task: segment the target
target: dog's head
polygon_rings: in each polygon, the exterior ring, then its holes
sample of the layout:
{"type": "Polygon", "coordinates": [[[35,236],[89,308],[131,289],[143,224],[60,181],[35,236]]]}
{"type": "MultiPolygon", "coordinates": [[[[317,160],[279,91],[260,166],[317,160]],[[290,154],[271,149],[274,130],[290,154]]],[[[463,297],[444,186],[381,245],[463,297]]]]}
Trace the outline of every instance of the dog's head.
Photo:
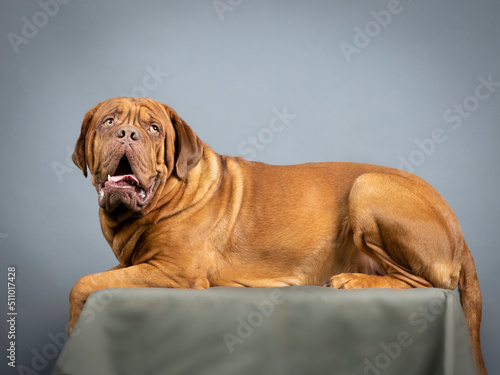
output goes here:
{"type": "Polygon", "coordinates": [[[186,179],[190,170],[196,166],[202,156],[203,144],[188,125],[180,118],[174,110],[167,106],[146,98],[136,98],[118,97],[100,103],[86,113],[81,128],[81,133],[77,141],[72,159],[87,177],[87,165],[92,175],[92,181],[98,193],[98,203],[110,214],[118,208],[138,212],[147,207],[155,195],[160,185],[170,178],[186,179]]]}

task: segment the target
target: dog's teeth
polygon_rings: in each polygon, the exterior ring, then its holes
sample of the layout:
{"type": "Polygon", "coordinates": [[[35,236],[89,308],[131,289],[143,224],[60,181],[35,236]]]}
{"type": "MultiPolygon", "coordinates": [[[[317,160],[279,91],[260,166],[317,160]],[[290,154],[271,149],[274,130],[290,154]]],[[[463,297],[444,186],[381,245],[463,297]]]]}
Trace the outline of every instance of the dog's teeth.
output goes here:
{"type": "Polygon", "coordinates": [[[110,175],[108,173],[108,181],[112,180],[111,179],[110,175]]]}

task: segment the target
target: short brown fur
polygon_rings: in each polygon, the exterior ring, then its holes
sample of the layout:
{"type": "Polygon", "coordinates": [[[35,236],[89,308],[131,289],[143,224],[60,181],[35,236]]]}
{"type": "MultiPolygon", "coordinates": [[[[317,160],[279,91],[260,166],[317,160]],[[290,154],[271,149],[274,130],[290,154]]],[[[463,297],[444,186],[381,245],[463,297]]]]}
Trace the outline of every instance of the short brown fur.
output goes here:
{"type": "Polygon", "coordinates": [[[123,197],[111,194],[103,199],[99,213],[103,233],[119,262],[118,266],[106,272],[85,276],[76,283],[70,295],[70,330],[74,325],[89,294],[97,289],[131,287],[203,288],[214,286],[270,287],[296,285],[326,285],[336,288],[394,288],[435,287],[453,289],[458,285],[481,373],[487,374],[480,349],[481,296],[474,263],[455,215],[444,199],[425,181],[407,172],[380,166],[352,163],[317,163],[283,166],[275,166],[217,154],[197,137],[190,127],[169,107],[149,99],[115,98],[99,104],[86,114],[72,159],[86,176],[88,166],[98,193],[104,185],[108,174],[112,174],[121,156],[126,155],[141,186],[152,195],[146,206],[131,202],[132,210],[118,204],[123,197]],[[104,122],[110,115],[114,122],[109,128],[104,122]],[[159,132],[153,132],[152,124],[159,126],[159,132]],[[127,139],[118,135],[133,134],[127,139]]]}

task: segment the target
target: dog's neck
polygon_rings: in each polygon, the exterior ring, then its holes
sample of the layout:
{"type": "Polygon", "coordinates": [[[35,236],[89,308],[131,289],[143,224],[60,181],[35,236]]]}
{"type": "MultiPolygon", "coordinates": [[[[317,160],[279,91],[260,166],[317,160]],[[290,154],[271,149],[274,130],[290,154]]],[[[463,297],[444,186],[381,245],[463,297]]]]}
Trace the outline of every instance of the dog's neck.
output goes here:
{"type": "MultiPolygon", "coordinates": [[[[120,263],[125,266],[133,264],[134,253],[137,249],[137,243],[146,230],[160,221],[172,219],[178,220],[181,213],[188,218],[191,212],[196,212],[196,207],[205,204],[215,194],[219,187],[223,174],[223,158],[218,154],[216,158],[210,157],[202,158],[196,167],[191,170],[185,180],[180,180],[174,173],[170,173],[169,177],[162,179],[153,199],[147,207],[139,212],[135,212],[119,208],[110,214],[100,207],[99,216],[102,230],[105,237],[120,263]],[[115,235],[120,231],[120,236],[115,235]],[[115,239],[121,238],[119,242],[115,239]]],[[[204,152],[215,154],[211,148],[205,145],[204,152]]]]}

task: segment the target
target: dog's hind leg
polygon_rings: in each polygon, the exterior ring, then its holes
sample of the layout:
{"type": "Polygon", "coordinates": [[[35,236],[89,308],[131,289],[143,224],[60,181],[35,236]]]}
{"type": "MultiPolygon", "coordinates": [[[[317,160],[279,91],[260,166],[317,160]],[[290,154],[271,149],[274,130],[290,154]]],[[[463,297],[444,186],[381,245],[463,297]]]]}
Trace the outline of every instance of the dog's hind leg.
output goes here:
{"type": "Polygon", "coordinates": [[[435,287],[454,289],[458,284],[460,269],[460,259],[463,248],[463,239],[457,219],[445,200],[427,183],[415,176],[383,173],[370,173],[360,176],[354,183],[349,196],[349,220],[356,248],[379,264],[382,271],[380,275],[363,275],[363,264],[359,265],[359,273],[337,275],[330,279],[330,286],[350,288],[382,287],[386,288],[435,287]]]}
{"type": "Polygon", "coordinates": [[[479,336],[481,317],[481,294],[473,260],[462,234],[457,218],[444,199],[427,183],[415,176],[409,175],[371,173],[360,176],[353,185],[349,198],[349,220],[356,248],[378,264],[381,271],[379,275],[369,275],[361,273],[366,268],[361,255],[358,273],[345,273],[333,276],[327,283],[331,287],[347,289],[364,288],[393,288],[434,287],[452,289],[459,285],[462,306],[468,323],[481,374],[487,374],[481,352],[479,336]]]}

